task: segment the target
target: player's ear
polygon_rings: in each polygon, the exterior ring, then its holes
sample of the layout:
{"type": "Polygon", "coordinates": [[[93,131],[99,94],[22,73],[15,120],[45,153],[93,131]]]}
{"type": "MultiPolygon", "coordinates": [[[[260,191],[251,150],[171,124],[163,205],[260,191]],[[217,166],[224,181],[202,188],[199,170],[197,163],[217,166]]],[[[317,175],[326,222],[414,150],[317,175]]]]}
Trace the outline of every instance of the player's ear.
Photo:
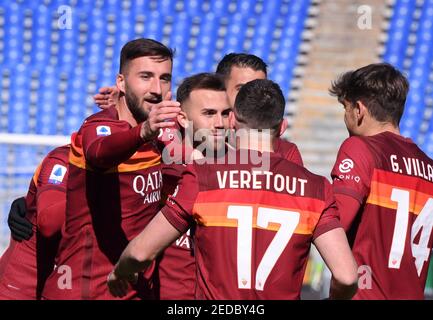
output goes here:
{"type": "Polygon", "coordinates": [[[234,129],[235,127],[235,125],[236,121],[235,116],[233,111],[230,111],[229,116],[229,125],[230,129],[234,129]]]}
{"type": "Polygon", "coordinates": [[[360,124],[364,118],[368,113],[368,109],[367,108],[361,100],[357,100],[355,106],[355,110],[356,116],[358,120],[359,125],[360,124]]]}
{"type": "Polygon", "coordinates": [[[119,91],[123,93],[125,93],[125,79],[124,75],[119,73],[116,78],[116,85],[119,91]]]}
{"type": "Polygon", "coordinates": [[[280,124],[278,136],[282,136],[286,130],[288,126],[288,122],[287,119],[283,118],[282,122],[280,124]]]}
{"type": "Polygon", "coordinates": [[[184,129],[188,128],[189,122],[188,118],[185,112],[181,110],[177,116],[177,120],[181,127],[185,128],[184,129]]]}

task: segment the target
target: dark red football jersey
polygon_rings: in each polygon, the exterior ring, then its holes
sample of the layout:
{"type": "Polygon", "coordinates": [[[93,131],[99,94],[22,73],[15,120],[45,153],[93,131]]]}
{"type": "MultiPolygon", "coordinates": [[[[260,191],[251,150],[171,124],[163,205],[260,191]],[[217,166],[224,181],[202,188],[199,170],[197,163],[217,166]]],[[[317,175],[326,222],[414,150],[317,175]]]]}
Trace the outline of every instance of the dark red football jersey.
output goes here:
{"type": "MultiPolygon", "coordinates": [[[[46,279],[52,271],[54,266],[54,258],[56,254],[60,238],[56,235],[47,239],[39,234],[37,223],[38,219],[37,204],[39,195],[43,193],[48,193],[52,190],[60,191],[65,194],[68,175],[68,164],[69,146],[62,146],[51,151],[44,159],[38,167],[30,183],[29,189],[26,198],[27,218],[33,225],[33,236],[27,241],[17,242],[11,238],[9,246],[3,255],[0,260],[0,299],[17,299],[21,300],[28,299],[34,300],[40,298],[41,291],[46,279]]],[[[63,215],[58,219],[64,219],[63,215]]]]}
{"type": "Polygon", "coordinates": [[[321,234],[340,226],[330,183],[325,178],[312,174],[306,169],[282,158],[273,152],[260,155],[269,160],[269,167],[260,169],[253,165],[252,158],[244,158],[245,151],[230,152],[224,164],[203,164],[202,161],[189,165],[183,174],[178,192],[168,200],[162,212],[171,224],[183,233],[196,221],[197,225],[194,236],[194,249],[197,266],[197,280],[196,299],[299,299],[302,283],[311,242],[321,234]]]}
{"type": "MultiPolygon", "coordinates": [[[[69,164],[70,172],[67,188],[66,220],[59,251],[59,255],[56,268],[47,281],[43,294],[45,299],[116,299],[109,293],[106,283],[107,278],[126,246],[148,223],[158,211],[160,205],[162,180],[159,151],[153,143],[144,143],[140,137],[140,125],[132,128],[126,121],[119,120],[116,109],[110,108],[87,118],[77,134],[72,136],[69,164]]],[[[125,299],[154,297],[152,277],[153,268],[149,268],[148,273],[139,282],[125,299]]]]}
{"type": "Polygon", "coordinates": [[[274,149],[274,152],[277,153],[283,158],[293,162],[301,166],[303,166],[303,161],[300,153],[296,145],[295,144],[281,138],[275,138],[274,141],[273,145],[274,149]]]}
{"type": "MultiPolygon", "coordinates": [[[[361,206],[351,226],[345,226],[354,256],[361,270],[358,292],[353,299],[423,299],[426,279],[433,239],[431,235],[433,224],[433,162],[411,140],[389,132],[367,137],[351,137],[344,141],[339,151],[335,165],[332,171],[334,194],[344,194],[358,200],[361,206]]],[[[344,207],[339,209],[341,215],[345,214],[344,207]]]]}
{"type": "MultiPolygon", "coordinates": [[[[192,238],[191,231],[189,230],[169,246],[164,251],[158,258],[158,263],[157,268],[159,283],[159,298],[163,300],[190,300],[194,299],[195,286],[196,282],[196,272],[192,238]]],[[[169,195],[171,195],[175,192],[182,174],[186,167],[185,165],[172,163],[174,164],[162,164],[163,184],[163,205],[169,195]]]]}
{"type": "MultiPolygon", "coordinates": [[[[194,295],[196,279],[195,268],[195,260],[193,255],[192,240],[189,230],[184,234],[161,253],[157,259],[157,266],[156,270],[158,277],[159,299],[166,300],[189,300],[194,299],[194,295]]],[[[190,154],[192,150],[188,150],[183,143],[180,125],[176,122],[175,126],[162,129],[158,137],[158,146],[162,155],[162,164],[163,186],[161,193],[161,204],[164,205],[168,196],[174,193],[185,168],[183,164],[190,154]]]]}

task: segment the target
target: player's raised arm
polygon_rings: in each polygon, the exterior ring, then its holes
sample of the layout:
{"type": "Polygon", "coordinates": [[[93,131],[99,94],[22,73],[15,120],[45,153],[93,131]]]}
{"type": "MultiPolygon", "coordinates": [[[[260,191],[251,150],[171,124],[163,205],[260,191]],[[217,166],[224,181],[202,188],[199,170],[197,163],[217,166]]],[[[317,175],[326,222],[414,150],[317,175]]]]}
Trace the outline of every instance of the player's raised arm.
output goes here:
{"type": "Polygon", "coordinates": [[[324,233],[315,239],[314,243],[333,276],[331,284],[330,299],[351,299],[356,292],[358,278],[357,271],[357,265],[349,247],[345,233],[342,228],[336,228],[324,233]]]}
{"type": "Polygon", "coordinates": [[[113,271],[108,277],[107,284],[112,295],[116,297],[122,297],[126,295],[128,287],[127,282],[134,280],[134,275],[148,267],[158,254],[179,237],[182,233],[172,226],[172,225],[160,211],[149,224],[137,237],[132,240],[123,252],[113,271]]]}
{"type": "Polygon", "coordinates": [[[83,147],[87,161],[92,165],[98,168],[109,168],[117,165],[130,158],[137,150],[140,146],[156,137],[160,129],[174,125],[174,122],[166,120],[175,118],[180,111],[179,102],[170,100],[171,94],[168,92],[164,100],[152,106],[146,120],[127,130],[126,131],[122,124],[117,124],[101,126],[99,122],[89,122],[83,125],[82,130],[83,147]],[[97,130],[104,126],[107,133],[103,135],[97,130]]]}

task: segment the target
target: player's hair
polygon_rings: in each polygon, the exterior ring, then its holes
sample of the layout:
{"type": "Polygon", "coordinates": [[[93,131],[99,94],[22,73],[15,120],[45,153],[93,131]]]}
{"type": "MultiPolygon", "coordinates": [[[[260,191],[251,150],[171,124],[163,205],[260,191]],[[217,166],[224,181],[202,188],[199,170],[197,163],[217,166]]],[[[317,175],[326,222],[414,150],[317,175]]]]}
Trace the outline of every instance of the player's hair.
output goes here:
{"type": "Polygon", "coordinates": [[[129,62],[134,59],[140,57],[156,57],[162,61],[169,59],[173,62],[174,51],[156,40],[143,38],[139,38],[128,42],[124,45],[121,51],[120,60],[120,68],[119,73],[124,72],[129,62]]]}
{"type": "Polygon", "coordinates": [[[225,55],[222,60],[218,63],[217,68],[215,72],[225,77],[229,75],[233,66],[241,68],[250,68],[256,71],[262,71],[267,76],[267,66],[265,62],[260,58],[252,54],[240,53],[230,53],[225,55]]]}
{"type": "Polygon", "coordinates": [[[254,129],[277,129],[283,119],[285,107],[285,100],[282,92],[278,84],[270,80],[264,79],[257,79],[243,85],[238,93],[235,101],[234,110],[235,115],[238,122],[243,123],[249,128],[254,129]]]}
{"type": "Polygon", "coordinates": [[[189,98],[190,95],[193,90],[203,89],[207,89],[215,91],[225,91],[226,89],[224,82],[221,76],[214,73],[201,73],[185,78],[180,85],[177,90],[176,98],[178,102],[182,103],[189,98]]]}
{"type": "Polygon", "coordinates": [[[374,119],[381,122],[389,122],[396,126],[398,126],[404,110],[404,106],[409,88],[409,82],[401,72],[391,65],[387,63],[377,63],[368,65],[356,70],[350,71],[343,74],[336,80],[332,82],[332,86],[329,90],[330,94],[337,97],[341,104],[345,99],[354,106],[359,99],[366,106],[374,119]]]}

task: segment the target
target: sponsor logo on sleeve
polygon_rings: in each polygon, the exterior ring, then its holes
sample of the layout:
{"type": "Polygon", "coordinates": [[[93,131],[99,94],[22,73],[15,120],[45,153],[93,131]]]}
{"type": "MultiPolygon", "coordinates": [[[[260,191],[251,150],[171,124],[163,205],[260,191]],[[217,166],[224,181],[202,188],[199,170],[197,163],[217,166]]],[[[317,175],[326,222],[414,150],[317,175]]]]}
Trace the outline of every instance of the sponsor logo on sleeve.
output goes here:
{"type": "Polygon", "coordinates": [[[51,172],[50,176],[48,180],[48,183],[53,184],[60,184],[62,183],[64,178],[67,171],[67,168],[64,166],[57,164],[55,164],[51,172]]]}
{"type": "Polygon", "coordinates": [[[340,163],[339,168],[340,172],[344,173],[348,173],[349,172],[354,168],[354,164],[352,160],[350,159],[345,159],[340,163]]]}
{"type": "Polygon", "coordinates": [[[356,182],[358,184],[361,180],[360,176],[351,174],[348,173],[351,172],[354,167],[354,163],[351,159],[345,158],[347,159],[342,160],[340,164],[339,165],[339,170],[341,174],[337,175],[340,180],[344,180],[348,181],[352,180],[356,182]]]}
{"type": "Polygon", "coordinates": [[[97,136],[106,136],[111,135],[111,131],[110,127],[106,126],[98,126],[96,129],[97,136]]]}

